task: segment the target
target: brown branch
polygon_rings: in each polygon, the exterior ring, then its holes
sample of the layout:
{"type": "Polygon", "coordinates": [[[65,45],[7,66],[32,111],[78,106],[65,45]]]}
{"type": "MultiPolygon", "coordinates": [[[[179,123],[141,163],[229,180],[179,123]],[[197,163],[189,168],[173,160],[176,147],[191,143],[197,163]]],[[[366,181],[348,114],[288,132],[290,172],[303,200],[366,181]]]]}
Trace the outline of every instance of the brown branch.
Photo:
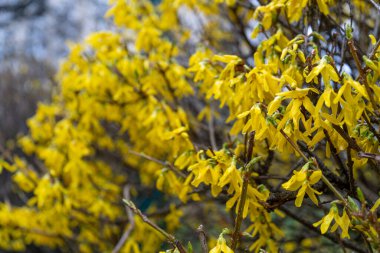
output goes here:
{"type": "Polygon", "coordinates": [[[356,139],[351,138],[340,126],[333,124],[332,125],[333,127],[341,136],[348,144],[350,147],[356,151],[362,151],[360,147],[355,140],[356,139]]]}
{"type": "MultiPolygon", "coordinates": [[[[326,139],[329,144],[331,151],[331,152],[336,163],[340,169],[341,173],[349,180],[349,174],[348,169],[344,164],[339,155],[329,135],[327,130],[324,129],[323,131],[325,135],[326,139]]],[[[350,187],[351,189],[351,184],[350,187]]]]}
{"type": "MultiPolygon", "coordinates": [[[[371,60],[375,59],[376,53],[378,49],[380,46],[380,39],[379,39],[376,44],[375,44],[373,49],[369,55],[369,57],[371,60]]],[[[368,68],[370,67],[365,67],[368,68]]]]}
{"type": "Polygon", "coordinates": [[[203,253],[207,253],[209,252],[207,242],[207,237],[205,232],[204,229],[203,225],[201,224],[197,229],[197,231],[199,238],[201,246],[202,252],[203,253]]]}
{"type": "Polygon", "coordinates": [[[279,192],[271,193],[270,196],[266,202],[260,203],[269,211],[271,211],[281,206],[289,201],[295,200],[296,198],[297,192],[295,191],[292,192],[288,191],[281,191],[279,192]]]}
{"type": "Polygon", "coordinates": [[[240,197],[240,200],[238,210],[238,214],[236,219],[234,231],[232,237],[232,241],[231,246],[232,250],[236,250],[239,240],[240,242],[240,229],[243,218],[243,214],[245,203],[247,196],[248,187],[250,178],[251,172],[252,171],[248,170],[247,166],[251,159],[253,150],[255,132],[251,132],[249,135],[247,143],[248,147],[246,150],[245,159],[242,190],[240,197]]]}
{"type": "Polygon", "coordinates": [[[237,8],[235,7],[230,8],[230,9],[233,15],[233,18],[236,19],[231,21],[236,21],[236,23],[234,22],[237,26],[239,32],[241,36],[246,43],[250,49],[252,53],[256,51],[256,49],[252,44],[245,31],[245,26],[241,19],[240,18],[237,12],[237,8]]]}
{"type": "Polygon", "coordinates": [[[250,160],[251,160],[253,151],[254,143],[255,132],[251,132],[249,135],[247,145],[249,146],[247,146],[248,148],[246,153],[245,160],[245,161],[247,165],[250,160]]]}
{"type": "Polygon", "coordinates": [[[210,106],[210,118],[208,122],[209,135],[210,141],[211,146],[213,150],[217,150],[216,140],[215,135],[215,127],[213,113],[213,109],[211,104],[210,106]]]}
{"type": "Polygon", "coordinates": [[[276,175],[262,175],[260,176],[255,176],[252,178],[263,180],[268,180],[273,179],[284,180],[282,181],[288,180],[287,177],[276,175]]]}
{"type": "MultiPolygon", "coordinates": [[[[125,231],[115,247],[112,251],[112,253],[116,253],[120,251],[123,246],[133,230],[135,226],[135,222],[134,219],[133,214],[130,208],[126,208],[127,215],[128,217],[129,225],[127,229],[125,231]]],[[[130,186],[125,186],[123,191],[124,199],[130,201],[130,186]]]]}
{"type": "Polygon", "coordinates": [[[380,162],[380,155],[378,154],[369,153],[365,152],[358,152],[358,157],[365,158],[373,159],[374,160],[380,162]]]}
{"type": "Polygon", "coordinates": [[[310,151],[306,145],[301,142],[298,142],[299,145],[302,151],[308,154],[309,156],[314,158],[317,163],[318,167],[322,170],[324,175],[331,181],[334,183],[343,187],[347,187],[345,186],[345,182],[343,181],[333,173],[331,171],[324,163],[314,152],[310,151]]]}
{"type": "Polygon", "coordinates": [[[269,170],[273,161],[274,157],[275,154],[273,150],[270,149],[270,147],[269,143],[267,139],[265,139],[268,150],[268,154],[263,165],[261,167],[260,165],[259,171],[261,175],[265,175],[269,170]]]}
{"type": "Polygon", "coordinates": [[[123,202],[137,215],[147,224],[166,238],[172,246],[178,249],[180,253],[187,253],[187,252],[181,242],[177,240],[174,236],[168,233],[152,221],[137,208],[133,202],[129,200],[123,199],[123,202]]]}
{"type": "Polygon", "coordinates": [[[379,13],[380,11],[380,5],[379,5],[373,0],[368,0],[373,7],[375,7],[378,11],[379,13]]]}
{"type": "Polygon", "coordinates": [[[232,250],[235,250],[237,246],[240,239],[240,229],[243,218],[243,215],[244,207],[247,195],[248,185],[250,176],[250,172],[246,171],[244,174],[242,189],[242,193],[241,193],[239,205],[238,210],[238,214],[236,219],[234,231],[232,237],[232,242],[231,246],[232,250]]]}
{"type": "Polygon", "coordinates": [[[309,160],[306,156],[300,149],[296,143],[291,140],[291,139],[281,128],[280,131],[283,136],[284,136],[286,140],[290,143],[294,150],[298,152],[304,160],[305,162],[309,162],[309,160]]]}
{"type": "Polygon", "coordinates": [[[347,165],[349,174],[349,178],[350,190],[351,194],[352,194],[357,197],[355,184],[355,180],[353,174],[353,162],[351,153],[351,149],[349,146],[347,149],[347,165]]]}
{"type": "Polygon", "coordinates": [[[350,193],[356,196],[355,185],[353,174],[352,162],[350,154],[350,147],[347,151],[347,162],[348,160],[347,167],[340,158],[338,153],[329,135],[327,130],[324,129],[323,131],[330,146],[331,152],[335,161],[339,167],[341,172],[345,175],[346,179],[349,183],[350,193]]]}

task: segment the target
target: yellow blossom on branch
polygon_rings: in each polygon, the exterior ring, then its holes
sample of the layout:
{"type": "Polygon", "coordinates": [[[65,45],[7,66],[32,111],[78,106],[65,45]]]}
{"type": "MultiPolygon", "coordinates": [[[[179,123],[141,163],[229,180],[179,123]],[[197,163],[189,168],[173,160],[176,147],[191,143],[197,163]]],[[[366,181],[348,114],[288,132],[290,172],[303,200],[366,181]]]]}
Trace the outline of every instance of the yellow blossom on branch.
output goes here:
{"type": "Polygon", "coordinates": [[[217,241],[217,245],[208,252],[211,253],[233,253],[234,251],[229,247],[228,246],[225,239],[224,238],[224,233],[221,233],[217,241]]]}
{"type": "Polygon", "coordinates": [[[338,209],[336,205],[332,204],[328,214],[325,216],[319,221],[313,224],[314,227],[320,226],[321,233],[324,234],[327,232],[332,222],[335,221],[335,224],[331,227],[330,231],[333,232],[339,227],[342,229],[341,236],[341,238],[350,238],[349,233],[348,235],[348,230],[351,224],[349,216],[347,214],[346,210],[343,210],[343,215],[339,217],[338,209]]]}
{"type": "Polygon", "coordinates": [[[313,202],[314,204],[318,205],[318,200],[316,196],[322,194],[311,187],[311,186],[319,182],[322,176],[322,172],[319,170],[309,170],[310,162],[304,165],[300,171],[293,171],[294,175],[287,182],[282,184],[283,188],[290,191],[294,191],[298,190],[297,196],[295,202],[295,206],[300,207],[302,204],[305,194],[306,193],[313,202]]]}

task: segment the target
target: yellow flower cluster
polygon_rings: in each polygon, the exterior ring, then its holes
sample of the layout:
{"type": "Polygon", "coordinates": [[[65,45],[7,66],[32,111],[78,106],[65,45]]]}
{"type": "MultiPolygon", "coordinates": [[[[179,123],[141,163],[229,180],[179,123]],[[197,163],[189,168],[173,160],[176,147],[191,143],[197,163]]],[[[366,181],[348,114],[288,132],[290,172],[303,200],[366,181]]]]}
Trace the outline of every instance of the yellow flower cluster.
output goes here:
{"type": "MultiPolygon", "coordinates": [[[[379,201],[369,210],[364,196],[353,192],[358,171],[369,166],[376,168],[379,150],[378,123],[380,100],[380,53],[374,49],[372,57],[363,57],[365,67],[360,64],[360,76],[355,78],[353,73],[343,73],[336,67],[335,58],[319,45],[327,41],[317,32],[290,36],[291,29],[282,29],[279,23],[309,23],[304,14],[309,10],[327,16],[339,1],[327,0],[272,0],[252,10],[250,1],[220,0],[162,0],[157,5],[147,0],[113,0],[107,14],[120,29],[114,32],[98,32],[87,37],[83,43],[71,45],[71,52],[62,64],[59,74],[60,90],[50,104],[40,104],[35,115],[28,120],[29,134],[19,139],[19,143],[26,155],[23,159],[16,157],[0,162],[0,169],[4,168],[11,173],[21,204],[0,203],[0,248],[22,251],[30,245],[57,247],[70,252],[69,246],[74,242],[78,252],[111,252],[123,232],[129,231],[128,237],[121,248],[120,252],[159,252],[166,237],[137,215],[124,219],[127,215],[121,200],[126,197],[122,190],[126,185],[131,186],[132,199],[148,194],[136,186],[136,181],[144,189],[161,192],[170,203],[159,224],[171,233],[175,233],[186,213],[179,206],[211,199],[210,209],[219,209],[218,199],[232,213],[235,231],[222,233],[211,248],[210,253],[232,253],[240,244],[254,252],[278,252],[284,232],[276,223],[285,215],[277,209],[296,193],[295,207],[302,207],[306,196],[321,209],[319,185],[325,184],[335,201],[327,214],[313,226],[320,226],[321,232],[334,231],[340,228],[341,238],[349,238],[349,230],[357,230],[375,245],[380,246],[378,220],[374,218],[379,201]],[[241,35],[253,49],[246,57],[246,44],[226,50],[236,39],[228,28],[228,21],[235,25],[261,23],[253,30],[252,37],[263,37],[256,46],[240,27],[241,35]],[[193,16],[199,27],[194,30],[180,18],[183,12],[193,16]],[[283,166],[295,162],[300,157],[306,163],[299,171],[283,166]],[[359,198],[361,207],[352,204],[349,195],[359,198]],[[346,197],[333,185],[344,184],[346,197]],[[343,205],[343,215],[339,215],[335,202],[343,205]],[[242,239],[250,237],[249,245],[242,239]],[[250,225],[240,226],[244,220],[250,225]],[[231,234],[231,242],[224,238],[231,234]],[[327,175],[336,180],[331,183],[327,175]],[[194,47],[201,40],[202,46],[194,47]]],[[[147,212],[155,212],[155,203],[161,199],[152,199],[147,212]]],[[[353,43],[347,28],[347,42],[353,43]]],[[[173,245],[172,253],[179,250],[178,245],[173,245]]]]}

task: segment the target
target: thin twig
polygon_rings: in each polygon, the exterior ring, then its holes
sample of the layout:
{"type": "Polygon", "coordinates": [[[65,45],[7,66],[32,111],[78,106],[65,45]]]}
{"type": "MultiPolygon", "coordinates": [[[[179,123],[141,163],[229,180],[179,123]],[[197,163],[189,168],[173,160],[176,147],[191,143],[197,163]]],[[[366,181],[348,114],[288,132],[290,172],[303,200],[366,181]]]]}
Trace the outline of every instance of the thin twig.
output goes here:
{"type": "MultiPolygon", "coordinates": [[[[347,180],[351,180],[349,178],[349,174],[348,169],[343,162],[339,156],[338,152],[335,147],[333,143],[327,130],[324,129],[323,131],[325,135],[326,139],[329,144],[331,152],[336,163],[339,167],[341,172],[347,179],[347,180]]],[[[351,189],[350,190],[354,189],[350,186],[351,189]]]]}
{"type": "Polygon", "coordinates": [[[248,164],[249,161],[250,163],[250,159],[251,161],[253,151],[254,143],[255,132],[251,132],[249,135],[248,140],[248,144],[247,142],[248,147],[245,159],[246,164],[248,164]]]}
{"type": "Polygon", "coordinates": [[[380,13],[380,5],[379,5],[373,0],[367,0],[377,9],[380,13]]]}
{"type": "Polygon", "coordinates": [[[360,77],[360,79],[363,83],[365,87],[371,103],[374,109],[377,110],[377,105],[373,96],[373,93],[370,88],[366,78],[364,70],[361,65],[357,52],[357,50],[352,39],[351,39],[347,42],[349,49],[349,50],[354,59],[356,65],[358,69],[360,77]]]}
{"type": "Polygon", "coordinates": [[[210,141],[212,149],[216,151],[217,149],[215,134],[215,129],[213,113],[213,109],[211,105],[210,106],[210,118],[208,122],[209,133],[210,141]]]}
{"type": "MultiPolygon", "coordinates": [[[[120,251],[123,246],[131,233],[133,230],[135,226],[135,222],[134,220],[133,213],[130,208],[126,208],[127,215],[128,217],[129,225],[127,229],[125,231],[115,247],[112,251],[112,253],[116,253],[120,251]]],[[[123,192],[124,199],[130,201],[130,185],[129,187],[128,185],[124,187],[123,192]]]]}
{"type": "Polygon", "coordinates": [[[245,26],[241,19],[240,18],[237,12],[237,8],[235,7],[230,8],[230,9],[233,14],[234,17],[233,18],[235,19],[236,23],[232,19],[231,21],[236,24],[239,32],[241,36],[246,43],[249,48],[250,48],[251,52],[252,53],[256,51],[256,48],[251,42],[245,31],[245,26]]]}
{"type": "Polygon", "coordinates": [[[358,152],[357,156],[363,158],[367,158],[375,160],[379,162],[380,162],[380,155],[378,154],[369,153],[365,152],[358,152]]]}
{"type": "Polygon", "coordinates": [[[244,168],[245,170],[243,176],[243,182],[242,189],[239,202],[238,213],[236,218],[234,231],[232,237],[232,241],[231,246],[232,250],[236,250],[238,243],[240,239],[240,229],[243,218],[243,215],[245,203],[247,196],[248,186],[250,178],[251,172],[252,171],[247,170],[247,166],[251,159],[253,150],[255,132],[250,132],[247,144],[248,145],[246,154],[245,155],[245,163],[244,168]]]}
{"type": "Polygon", "coordinates": [[[352,158],[351,152],[351,148],[349,146],[347,149],[346,155],[347,153],[347,164],[349,175],[350,192],[355,196],[356,196],[356,193],[355,188],[356,190],[355,184],[355,180],[353,174],[353,166],[354,164],[352,158]]]}
{"type": "MultiPolygon", "coordinates": [[[[322,180],[333,192],[337,197],[345,203],[347,203],[346,202],[342,195],[337,190],[322,173],[322,180]]],[[[303,158],[306,162],[309,162],[309,160],[306,156],[300,149],[297,144],[292,141],[281,128],[281,132],[286,139],[298,153],[300,153],[303,158]]],[[[313,161],[316,167],[319,169],[319,165],[315,157],[312,157],[313,161]]]]}
{"type": "MultiPolygon", "coordinates": [[[[297,142],[301,150],[309,155],[309,156],[314,158],[317,162],[319,167],[322,171],[325,176],[331,181],[343,187],[344,187],[345,183],[341,178],[337,176],[326,166],[321,158],[320,158],[314,153],[307,148],[308,147],[301,142],[299,141],[297,142]]],[[[347,185],[347,189],[349,189],[348,187],[347,185]]]]}
{"type": "Polygon", "coordinates": [[[265,139],[266,144],[268,149],[268,154],[266,159],[265,160],[264,164],[261,167],[260,165],[259,171],[261,175],[266,175],[269,170],[273,161],[274,157],[275,154],[273,150],[270,149],[270,145],[267,139],[265,139]]]}
{"type": "Polygon", "coordinates": [[[170,162],[166,162],[153,157],[140,152],[139,152],[132,150],[128,150],[128,153],[135,155],[159,164],[163,166],[167,167],[178,175],[184,178],[188,177],[187,176],[172,164],[170,162]]]}
{"type": "Polygon", "coordinates": [[[254,176],[253,178],[257,179],[266,180],[274,179],[283,180],[283,181],[288,180],[288,178],[283,176],[277,175],[263,175],[259,176],[254,176]]]}
{"type": "Polygon", "coordinates": [[[340,126],[333,124],[332,125],[332,126],[339,134],[348,144],[350,147],[356,151],[362,151],[360,147],[355,140],[356,139],[351,138],[340,126]]]}
{"type": "Polygon", "coordinates": [[[197,229],[198,234],[201,246],[202,252],[203,253],[208,253],[209,251],[208,252],[207,238],[206,233],[205,233],[203,225],[201,224],[197,229]]]}
{"type": "Polygon", "coordinates": [[[238,242],[240,238],[240,229],[243,218],[243,213],[246,199],[247,195],[248,186],[250,174],[249,170],[248,172],[247,170],[244,174],[242,189],[242,193],[241,193],[239,205],[238,210],[238,214],[236,219],[234,231],[232,237],[232,241],[231,246],[232,250],[235,250],[238,244],[238,242]]]}
{"type": "Polygon", "coordinates": [[[331,183],[322,173],[322,177],[321,178],[322,180],[327,186],[334,194],[336,197],[344,203],[347,204],[347,203],[343,196],[331,183]]]}
{"type": "Polygon", "coordinates": [[[129,200],[123,199],[123,202],[137,215],[147,224],[166,238],[172,246],[178,249],[180,253],[187,253],[187,252],[182,244],[172,235],[168,233],[152,221],[137,208],[133,202],[129,200]]]}
{"type": "Polygon", "coordinates": [[[283,136],[284,136],[286,140],[290,143],[294,150],[298,152],[305,161],[305,162],[309,162],[309,160],[306,155],[302,152],[296,143],[291,140],[291,139],[281,128],[280,131],[283,136]]]}
{"type": "Polygon", "coordinates": [[[375,45],[374,46],[374,47],[369,55],[369,58],[372,60],[374,60],[376,55],[376,53],[378,49],[380,46],[380,38],[375,45]]]}
{"type": "MultiPolygon", "coordinates": [[[[345,200],[343,196],[331,183],[326,177],[322,174],[321,178],[322,180],[327,186],[334,194],[334,195],[346,205],[347,205],[347,201],[345,200]]],[[[316,167],[316,168],[320,170],[319,165],[315,157],[312,158],[314,164],[316,167]]]]}

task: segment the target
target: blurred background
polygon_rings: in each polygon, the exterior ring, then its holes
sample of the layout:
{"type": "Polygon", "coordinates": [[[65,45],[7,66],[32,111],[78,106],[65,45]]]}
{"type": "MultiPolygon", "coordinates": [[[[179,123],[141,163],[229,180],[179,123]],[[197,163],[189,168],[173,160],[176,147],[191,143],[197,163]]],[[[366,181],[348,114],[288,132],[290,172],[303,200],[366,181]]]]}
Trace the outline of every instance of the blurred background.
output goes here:
{"type": "Polygon", "coordinates": [[[48,101],[56,86],[54,76],[59,66],[60,60],[68,53],[68,41],[78,42],[92,31],[108,29],[111,23],[103,18],[108,8],[107,0],[0,0],[0,95],[0,144],[5,145],[8,141],[16,138],[18,134],[26,133],[26,119],[33,115],[38,101],[48,101]]]}

